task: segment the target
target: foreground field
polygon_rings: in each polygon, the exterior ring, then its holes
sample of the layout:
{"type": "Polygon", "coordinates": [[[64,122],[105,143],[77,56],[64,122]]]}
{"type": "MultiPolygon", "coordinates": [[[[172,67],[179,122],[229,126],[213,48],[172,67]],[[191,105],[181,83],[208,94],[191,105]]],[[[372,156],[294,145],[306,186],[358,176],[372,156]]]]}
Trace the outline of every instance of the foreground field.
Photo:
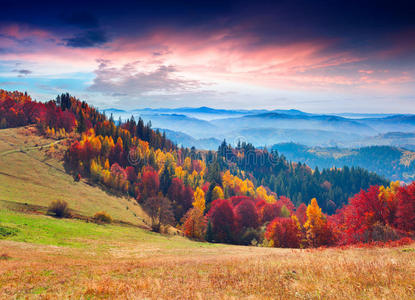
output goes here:
{"type": "Polygon", "coordinates": [[[313,250],[315,251],[230,246],[193,242],[178,236],[162,236],[131,226],[109,225],[103,226],[76,220],[60,220],[45,216],[25,214],[2,210],[0,214],[1,226],[15,234],[0,240],[0,287],[0,298],[68,298],[167,299],[257,298],[272,299],[411,299],[415,293],[415,252],[414,245],[401,248],[345,249],[313,250]]]}

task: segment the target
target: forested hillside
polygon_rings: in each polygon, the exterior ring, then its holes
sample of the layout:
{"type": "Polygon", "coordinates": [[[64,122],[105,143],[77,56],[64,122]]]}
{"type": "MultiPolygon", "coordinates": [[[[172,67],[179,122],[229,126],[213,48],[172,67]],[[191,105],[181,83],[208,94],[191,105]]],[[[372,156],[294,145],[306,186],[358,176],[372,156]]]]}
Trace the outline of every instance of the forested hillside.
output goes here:
{"type": "Polygon", "coordinates": [[[344,166],[352,166],[364,168],[372,172],[374,172],[391,180],[399,180],[409,182],[413,180],[415,175],[415,152],[401,148],[389,146],[374,146],[351,149],[316,147],[309,147],[302,145],[291,143],[273,145],[272,148],[282,153],[291,161],[300,161],[313,168],[317,167],[322,168],[330,168],[334,167],[341,168],[344,166]]]}
{"type": "Polygon", "coordinates": [[[233,149],[224,141],[217,151],[204,152],[196,149],[179,148],[159,132],[154,130],[141,119],[137,121],[132,118],[116,125],[114,121],[87,104],[67,94],[59,95],[56,100],[43,103],[33,101],[25,93],[0,91],[0,119],[3,127],[11,127],[36,124],[40,134],[58,139],[64,137],[70,138],[70,144],[64,158],[67,169],[77,181],[83,178],[112,192],[124,194],[134,198],[146,211],[150,217],[153,230],[158,231],[169,224],[181,229],[189,237],[201,240],[242,244],[259,244],[282,247],[315,247],[349,243],[394,240],[413,235],[413,213],[415,205],[413,184],[401,187],[397,181],[390,185],[385,179],[359,168],[347,168],[328,170],[313,170],[306,165],[291,163],[274,151],[255,149],[252,145],[244,143],[233,149]]]}
{"type": "Polygon", "coordinates": [[[387,185],[388,181],[377,175],[360,168],[349,167],[325,169],[321,171],[317,168],[313,170],[306,164],[290,162],[276,151],[271,151],[256,149],[250,144],[243,143],[235,148],[223,141],[218,152],[223,169],[230,169],[237,173],[244,171],[244,174],[248,174],[255,184],[266,186],[278,195],[284,195],[291,199],[297,207],[303,202],[308,203],[310,199],[317,198],[324,212],[331,214],[348,202],[348,199],[362,189],[366,189],[373,185],[387,185]]]}

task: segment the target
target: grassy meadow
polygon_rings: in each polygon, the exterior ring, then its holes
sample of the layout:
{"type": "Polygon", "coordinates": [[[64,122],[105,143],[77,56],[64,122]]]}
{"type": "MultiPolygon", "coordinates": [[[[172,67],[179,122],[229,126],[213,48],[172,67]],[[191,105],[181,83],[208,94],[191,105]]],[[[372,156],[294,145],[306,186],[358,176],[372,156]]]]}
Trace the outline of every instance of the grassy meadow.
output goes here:
{"type": "Polygon", "coordinates": [[[60,199],[65,200],[74,212],[84,216],[93,216],[97,211],[104,210],[110,214],[114,219],[132,223],[138,225],[143,225],[143,219],[147,217],[135,200],[124,197],[117,197],[107,193],[98,187],[89,185],[86,181],[75,182],[72,176],[66,173],[62,163],[59,159],[47,154],[50,148],[49,144],[54,143],[55,152],[59,152],[65,146],[58,144],[63,142],[41,137],[33,133],[34,127],[0,129],[0,208],[25,209],[25,206],[35,205],[38,210],[44,211],[53,200],[60,199]]]}
{"type": "Polygon", "coordinates": [[[0,214],[1,226],[13,234],[0,238],[0,298],[99,299],[105,298],[126,299],[238,299],[242,298],[277,299],[412,299],[415,292],[415,245],[398,248],[299,250],[234,246],[194,242],[178,236],[163,236],[132,226],[110,225],[99,225],[71,219],[56,219],[52,217],[2,210],[0,214]]]}

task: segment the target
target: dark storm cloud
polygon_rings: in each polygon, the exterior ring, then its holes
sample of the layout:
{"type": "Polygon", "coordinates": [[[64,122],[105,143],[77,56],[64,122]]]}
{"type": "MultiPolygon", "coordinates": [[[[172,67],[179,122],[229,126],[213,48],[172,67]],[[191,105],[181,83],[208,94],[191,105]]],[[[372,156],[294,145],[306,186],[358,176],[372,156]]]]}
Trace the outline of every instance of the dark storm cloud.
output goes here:
{"type": "Polygon", "coordinates": [[[62,17],[63,21],[68,24],[80,27],[81,28],[95,28],[99,26],[99,24],[98,20],[92,13],[83,11],[77,11],[79,12],[74,12],[67,14],[63,14],[62,17]]]}
{"type": "Polygon", "coordinates": [[[67,39],[63,39],[65,42],[67,46],[77,48],[75,47],[81,48],[96,47],[108,42],[108,39],[104,31],[100,30],[88,30],[90,31],[85,31],[78,34],[72,37],[67,39]]]}
{"type": "MultiPolygon", "coordinates": [[[[288,43],[306,39],[327,38],[337,38],[342,41],[337,45],[346,49],[359,49],[364,52],[387,43],[379,37],[415,28],[415,2],[402,0],[392,1],[329,1],[325,0],[255,1],[184,1],[64,1],[1,1],[3,22],[18,21],[67,33],[78,34],[67,25],[85,28],[96,28],[100,25],[111,32],[114,37],[139,35],[158,28],[168,28],[178,31],[193,28],[198,30],[199,34],[211,34],[224,29],[229,29],[229,38],[236,38],[243,35],[250,34],[257,36],[257,44],[288,43]],[[31,14],[22,13],[23,8],[31,14]]],[[[69,47],[86,47],[102,44],[107,40],[98,31],[88,31],[66,41],[69,47]]]]}
{"type": "Polygon", "coordinates": [[[25,76],[33,73],[31,72],[33,71],[31,71],[27,69],[14,69],[13,72],[17,72],[19,75],[20,76],[25,76]]]}

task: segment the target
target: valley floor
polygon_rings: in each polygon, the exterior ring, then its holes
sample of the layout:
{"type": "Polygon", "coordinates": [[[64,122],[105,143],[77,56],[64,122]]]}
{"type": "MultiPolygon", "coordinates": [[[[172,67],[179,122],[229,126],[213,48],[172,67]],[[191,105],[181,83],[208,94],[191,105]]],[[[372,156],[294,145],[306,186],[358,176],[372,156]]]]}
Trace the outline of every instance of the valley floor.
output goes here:
{"type": "Polygon", "coordinates": [[[415,245],[398,248],[299,250],[233,246],[193,242],[178,236],[161,236],[133,226],[109,225],[98,225],[77,220],[61,220],[42,215],[24,214],[1,209],[0,214],[1,226],[15,233],[0,240],[0,298],[58,298],[87,299],[104,298],[127,299],[210,299],[214,298],[307,299],[413,299],[415,292],[415,245]]]}

